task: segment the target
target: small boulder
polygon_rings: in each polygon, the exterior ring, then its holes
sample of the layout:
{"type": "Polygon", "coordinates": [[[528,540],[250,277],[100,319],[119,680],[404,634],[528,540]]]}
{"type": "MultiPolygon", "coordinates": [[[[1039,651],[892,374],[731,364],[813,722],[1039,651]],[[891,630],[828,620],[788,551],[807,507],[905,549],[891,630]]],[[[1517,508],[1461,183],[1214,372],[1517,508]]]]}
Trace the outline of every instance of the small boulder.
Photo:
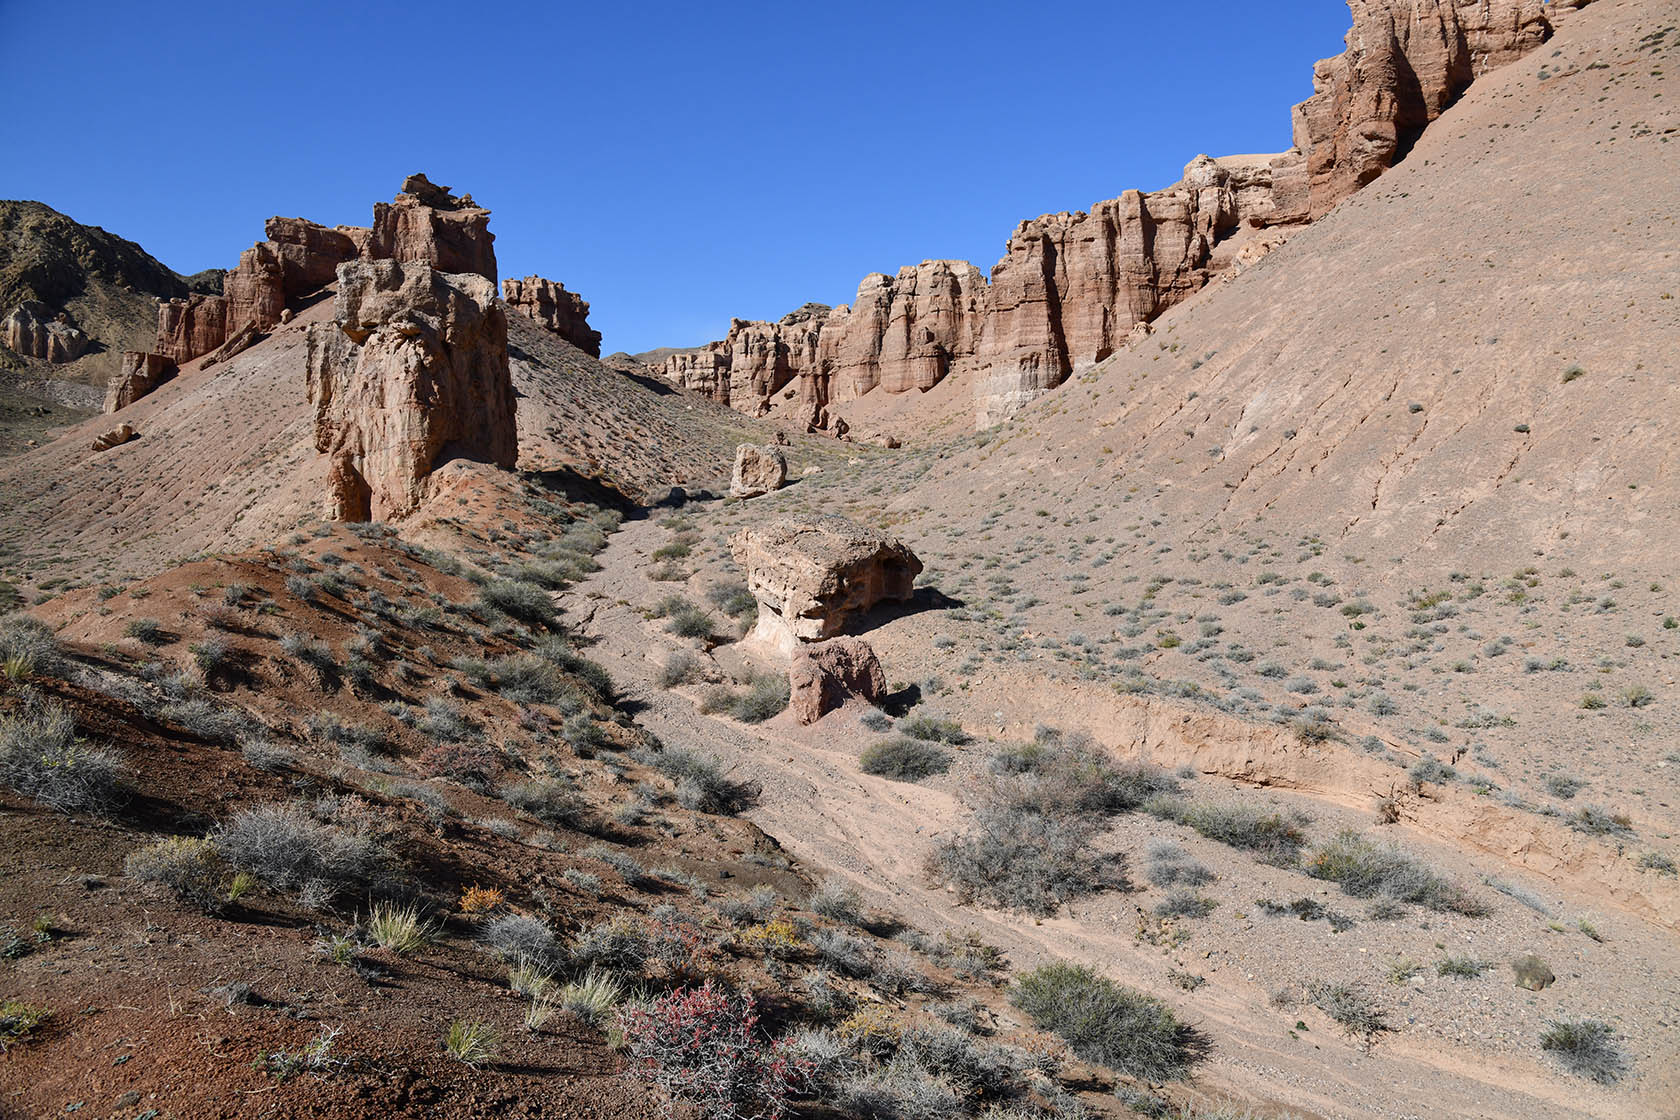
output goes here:
{"type": "Polygon", "coordinates": [[[1515,977],[1516,986],[1532,991],[1542,991],[1556,981],[1555,973],[1535,954],[1525,954],[1514,959],[1511,964],[1515,977]]]}
{"type": "Polygon", "coordinates": [[[821,641],[839,634],[853,616],[867,611],[882,601],[909,601],[923,564],[904,543],[839,516],[795,515],[778,519],[760,529],[744,529],[731,537],[731,551],[759,605],[758,621],[749,639],[791,656],[801,642],[821,641]]]}
{"type": "Polygon", "coordinates": [[[135,439],[137,434],[130,424],[124,423],[114,428],[109,430],[95,438],[91,446],[93,452],[103,452],[135,439]]]}
{"type": "Polygon", "coordinates": [[[743,443],[738,445],[729,496],[740,498],[754,497],[779,489],[786,483],[788,469],[785,456],[778,447],[743,443]]]}
{"type": "Polygon", "coordinates": [[[871,646],[863,639],[844,637],[801,647],[795,652],[790,671],[790,708],[799,724],[811,725],[828,712],[840,708],[850,697],[859,697],[875,705],[887,692],[887,682],[879,661],[871,646]]]}

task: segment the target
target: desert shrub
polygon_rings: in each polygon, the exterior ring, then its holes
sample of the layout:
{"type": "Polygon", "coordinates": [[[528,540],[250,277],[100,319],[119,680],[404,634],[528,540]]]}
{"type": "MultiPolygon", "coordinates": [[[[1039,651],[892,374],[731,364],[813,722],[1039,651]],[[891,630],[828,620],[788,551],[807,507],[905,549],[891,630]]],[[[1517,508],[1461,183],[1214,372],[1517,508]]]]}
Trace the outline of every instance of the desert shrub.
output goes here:
{"type": "Polygon", "coordinates": [[[1389,1029],[1385,1014],[1367,995],[1350,985],[1316,982],[1307,986],[1309,995],[1316,1005],[1343,1028],[1350,1037],[1361,1038],[1368,1048],[1378,1033],[1389,1029]]]}
{"type": "Polygon", "coordinates": [[[859,723],[868,730],[876,732],[884,732],[892,728],[892,719],[879,710],[871,710],[860,717],[859,723]]]}
{"type": "Polygon", "coordinates": [[[731,713],[742,722],[755,724],[765,722],[786,708],[790,699],[790,688],[788,678],[780,674],[763,674],[755,677],[745,692],[734,700],[731,713]]]}
{"type": "Polygon", "coordinates": [[[19,612],[0,617],[0,665],[11,667],[7,675],[15,680],[33,674],[56,676],[65,670],[67,663],[57,638],[48,626],[34,617],[19,612]]]}
{"type": "Polygon", "coordinates": [[[1493,966],[1487,962],[1467,957],[1449,957],[1436,962],[1436,974],[1443,977],[1476,978],[1493,966]]]}
{"type": "Polygon", "coordinates": [[[740,782],[730,778],[719,761],[715,758],[682,748],[664,747],[660,749],[639,749],[632,755],[636,760],[657,770],[676,783],[676,793],[679,803],[691,810],[720,814],[731,814],[741,811],[756,800],[760,791],[756,783],[740,782]]]}
{"type": "Polygon", "coordinates": [[[937,847],[929,858],[928,871],[934,879],[956,888],[959,898],[1042,915],[1052,914],[1061,904],[1104,888],[1112,880],[1111,862],[1091,846],[1098,826],[1086,816],[1054,817],[1032,809],[989,806],[977,811],[971,830],[937,847]]]}
{"type": "Polygon", "coordinates": [[[1021,1051],[976,1039],[964,1031],[946,1026],[918,1026],[906,1031],[899,1051],[912,1057],[925,1069],[943,1078],[964,1098],[988,1101],[1011,1095],[1021,1087],[1021,1079],[1026,1070],[1027,1055],[1021,1051]]]}
{"type": "Polygon", "coordinates": [[[505,914],[492,919],[485,926],[481,936],[485,943],[504,960],[513,965],[527,962],[551,971],[564,961],[559,938],[542,919],[520,914],[505,914]]]}
{"type": "Polygon", "coordinates": [[[290,768],[296,761],[296,754],[289,749],[278,745],[263,737],[256,736],[243,739],[240,745],[241,755],[247,763],[255,769],[265,772],[274,773],[290,768]]]}
{"type": "Polygon", "coordinates": [[[694,1103],[706,1117],[727,1120],[783,1116],[795,1088],[804,1077],[804,1064],[793,1055],[786,1040],[771,1041],[759,1030],[756,1006],[751,994],[734,995],[708,980],[697,988],[679,989],[656,999],[648,1007],[621,1010],[619,1023],[634,1072],[677,1099],[694,1103]]]}
{"type": "Polygon", "coordinates": [[[659,675],[660,687],[670,688],[693,683],[703,678],[704,671],[701,660],[689,650],[676,650],[668,657],[661,668],[659,675]]]}
{"type": "Polygon", "coordinates": [[[1440,876],[1394,847],[1376,844],[1354,830],[1344,830],[1315,850],[1306,865],[1307,872],[1314,877],[1338,883],[1347,895],[1363,898],[1380,896],[1424,906],[1430,909],[1474,916],[1485,916],[1488,908],[1464,887],[1440,876]]]}
{"type": "Polygon", "coordinates": [[[865,917],[862,898],[856,889],[840,879],[827,878],[812,893],[807,901],[808,908],[819,915],[854,926],[862,924],[865,917]]]}
{"type": "Polygon", "coordinates": [[[1664,875],[1673,876],[1677,874],[1677,869],[1675,860],[1665,854],[1654,851],[1649,851],[1641,854],[1636,861],[1636,866],[1642,870],[1650,870],[1664,875]]]}
{"type": "Polygon", "coordinates": [[[943,742],[955,745],[962,745],[970,741],[970,737],[956,721],[924,715],[917,715],[901,721],[899,730],[912,738],[933,742],[943,742]]]}
{"type": "Polygon", "coordinates": [[[499,792],[504,802],[548,824],[578,830],[589,822],[591,812],[587,801],[577,793],[570,783],[556,778],[538,778],[532,780],[506,785],[499,792]]]}
{"type": "Polygon", "coordinates": [[[1146,807],[1155,815],[1188,826],[1203,836],[1252,853],[1266,862],[1281,866],[1293,865],[1306,841],[1304,827],[1309,819],[1297,812],[1282,813],[1251,806],[1190,803],[1170,797],[1152,799],[1146,807]]]}
{"type": "Polygon", "coordinates": [[[519,704],[551,704],[560,700],[567,691],[558,677],[556,666],[546,659],[534,654],[526,653],[510,655],[492,662],[495,690],[506,699],[519,704]]]}
{"type": "Polygon", "coordinates": [[[158,620],[150,618],[136,618],[127,623],[124,628],[124,635],[150,646],[160,646],[169,643],[175,639],[161,624],[158,620]]]}
{"type": "Polygon", "coordinates": [[[495,753],[481,744],[459,744],[449,743],[427,748],[416,757],[415,764],[423,777],[446,778],[476,788],[488,786],[489,777],[499,768],[495,753]]]}
{"type": "Polygon", "coordinates": [[[1571,799],[1588,784],[1583,780],[1568,774],[1550,774],[1544,780],[1544,784],[1548,792],[1561,799],[1571,799]]]}
{"type": "Polygon", "coordinates": [[[61,812],[109,813],[119,804],[121,791],[122,758],[115,751],[90,745],[76,737],[75,719],[67,707],[50,704],[31,704],[0,719],[0,781],[20,793],[61,812]]]}
{"type": "Polygon", "coordinates": [[[124,859],[124,872],[127,877],[137,882],[166,888],[182,901],[206,912],[220,910],[225,901],[222,885],[225,868],[212,841],[202,838],[168,837],[136,849],[124,859]]]}
{"type": "Polygon", "coordinates": [[[643,926],[624,913],[586,928],[576,937],[571,954],[574,965],[586,969],[592,967],[621,972],[639,973],[649,958],[650,950],[649,938],[643,926]]]}
{"type": "Polygon", "coordinates": [[[1086,812],[1112,814],[1136,809],[1151,799],[1177,791],[1177,783],[1166,771],[1144,762],[1114,762],[1085,735],[1065,736],[1046,729],[1031,744],[1003,748],[990,759],[990,770],[1001,779],[991,789],[991,800],[1019,808],[1029,808],[1049,816],[1086,812]]]}
{"type": "Polygon", "coordinates": [[[205,740],[227,743],[234,743],[254,732],[258,727],[245,712],[219,704],[202,697],[190,697],[166,703],[159,708],[156,714],[205,740]]]}
{"type": "Polygon", "coordinates": [[[1162,917],[1185,917],[1198,918],[1207,916],[1217,907],[1217,902],[1188,889],[1178,889],[1170,892],[1154,909],[1155,914],[1162,917]]]}
{"type": "Polygon", "coordinates": [[[692,603],[685,601],[681,607],[669,614],[666,630],[679,637],[707,640],[715,637],[711,618],[703,609],[692,603]]]}
{"type": "Polygon", "coordinates": [[[51,1011],[43,1007],[27,1004],[17,1000],[0,1000],[0,1053],[4,1053],[11,1045],[26,1041],[35,1030],[51,1018],[51,1011]]]}
{"type": "Polygon", "coordinates": [[[1158,1081],[1176,1079],[1188,1074],[1194,1054],[1192,1034],[1164,1004],[1142,993],[1121,986],[1086,967],[1056,961],[1020,977],[1010,995],[1011,1001],[1043,1028],[1060,1035],[1080,1059],[1108,1067],[1124,1075],[1158,1081]]]}
{"type": "Polygon", "coordinates": [[[1169,841],[1157,841],[1151,845],[1148,851],[1149,858],[1148,877],[1153,884],[1160,887],[1179,885],[1189,887],[1198,886],[1212,881],[1213,875],[1209,869],[1190,858],[1187,852],[1169,841]]]}
{"type": "Polygon", "coordinates": [[[327,900],[344,889],[379,889],[387,885],[391,876],[389,855],[371,838],[318,822],[299,806],[270,804],[242,810],[215,830],[211,837],[220,856],[236,869],[249,872],[273,886],[288,889],[306,889],[313,896],[327,900]]]}
{"type": "Polygon", "coordinates": [[[708,600],[719,610],[729,616],[739,618],[757,610],[757,600],[743,583],[731,582],[710,587],[706,594],[708,600]]]}
{"type": "Polygon", "coordinates": [[[963,1116],[967,1110],[954,1089],[942,1080],[932,1076],[911,1055],[904,1055],[876,1065],[863,1073],[847,1078],[839,1089],[838,1102],[846,1115],[861,1117],[867,1120],[944,1120],[963,1116]]]}
{"type": "Polygon", "coordinates": [[[535,647],[535,652],[564,671],[577,677],[604,702],[612,703],[615,693],[615,686],[608,671],[597,663],[580,655],[563,639],[555,634],[538,641],[535,647]]]}
{"type": "Polygon", "coordinates": [[[947,772],[952,762],[950,753],[933,743],[920,739],[901,737],[876,743],[864,749],[860,757],[860,767],[864,773],[886,777],[901,781],[913,781],[947,772]]]}
{"type": "Polygon", "coordinates": [[[1614,1027],[1600,1021],[1587,1019],[1549,1020],[1540,1038],[1542,1049],[1551,1054],[1571,1073],[1605,1084],[1616,1083],[1626,1072],[1629,1065],[1627,1057],[1615,1041],[1614,1027]]]}
{"type": "Polygon", "coordinates": [[[514,579],[496,579],[484,585],[479,592],[480,605],[532,626],[552,629],[557,623],[556,609],[547,590],[538,584],[514,579]]]}
{"type": "Polygon", "coordinates": [[[1568,822],[1571,828],[1588,834],[1627,837],[1633,835],[1632,820],[1627,814],[1595,806],[1584,806],[1569,817],[1568,822]]]}
{"type": "Polygon", "coordinates": [[[846,976],[855,978],[868,977],[874,970],[867,944],[859,938],[842,930],[824,927],[814,930],[809,939],[812,952],[825,967],[846,976]]]}

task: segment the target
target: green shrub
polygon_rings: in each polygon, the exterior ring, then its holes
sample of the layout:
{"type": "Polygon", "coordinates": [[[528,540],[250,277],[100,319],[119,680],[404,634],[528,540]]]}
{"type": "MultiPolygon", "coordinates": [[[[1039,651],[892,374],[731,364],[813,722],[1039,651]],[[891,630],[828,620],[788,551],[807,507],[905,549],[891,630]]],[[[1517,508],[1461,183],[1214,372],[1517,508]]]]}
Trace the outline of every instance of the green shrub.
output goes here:
{"type": "Polygon", "coordinates": [[[901,721],[899,729],[902,733],[912,738],[933,742],[943,742],[955,745],[962,745],[970,741],[970,737],[956,721],[924,715],[917,715],[901,721]]]}
{"type": "Polygon", "coordinates": [[[704,672],[702,661],[692,651],[679,649],[673,652],[666,660],[659,673],[659,682],[662,688],[670,688],[693,683],[703,678],[704,672]]]}
{"type": "Polygon", "coordinates": [[[222,884],[225,868],[212,841],[202,838],[168,837],[134,850],[124,860],[125,875],[134,881],[166,888],[182,901],[206,912],[219,911],[225,902],[222,884]]]}
{"type": "Polygon", "coordinates": [[[1191,1033],[1164,1004],[1139,992],[1125,988],[1085,967],[1058,962],[1041,967],[1021,977],[1011,993],[1010,1000],[1040,1026],[1062,1037],[1078,1057],[1128,1076],[1159,1082],[1181,1078],[1189,1072],[1194,1055],[1191,1033]]]}
{"type": "Polygon", "coordinates": [[[538,584],[512,579],[498,579],[490,582],[480,589],[480,604],[485,607],[532,626],[552,629],[557,623],[557,612],[549,593],[538,584]]]}
{"type": "Polygon", "coordinates": [[[755,783],[735,781],[729,777],[721,763],[715,758],[682,748],[662,747],[658,749],[638,749],[631,757],[657,770],[675,782],[677,799],[684,807],[697,811],[722,814],[732,814],[741,811],[757,799],[761,788],[755,783]]]}
{"type": "Polygon", "coordinates": [[[764,722],[778,714],[787,707],[790,699],[790,686],[786,676],[778,674],[766,674],[755,677],[745,693],[735,699],[732,710],[733,716],[743,722],[755,724],[764,722]]]}
{"type": "Polygon", "coordinates": [[[126,624],[124,630],[125,636],[139,641],[146,645],[157,646],[168,644],[174,640],[174,636],[168,633],[157,619],[143,618],[135,618],[126,624]]]}
{"type": "Polygon", "coordinates": [[[1174,797],[1157,797],[1146,804],[1145,808],[1154,815],[1188,826],[1200,834],[1227,845],[1251,852],[1264,861],[1279,866],[1295,864],[1306,841],[1304,827],[1310,819],[1298,812],[1282,813],[1251,806],[1230,804],[1189,803],[1174,797]]]}
{"type": "Polygon", "coordinates": [[[1480,976],[1491,967],[1490,963],[1467,957],[1448,957],[1436,962],[1436,971],[1438,976],[1446,977],[1475,978],[1480,976]]]}
{"type": "Polygon", "coordinates": [[[904,781],[915,781],[947,772],[952,762],[950,753],[933,743],[918,739],[900,737],[870,745],[860,755],[860,767],[864,773],[904,781]]]}
{"type": "Polygon", "coordinates": [[[495,1060],[500,1048],[500,1036],[493,1026],[484,1022],[456,1019],[450,1024],[444,1039],[445,1050],[454,1058],[474,1068],[495,1060]]]}
{"type": "Polygon", "coordinates": [[[16,680],[32,674],[55,676],[63,672],[67,664],[60,645],[52,630],[37,618],[20,613],[13,613],[0,618],[0,665],[16,666],[16,680]]]}

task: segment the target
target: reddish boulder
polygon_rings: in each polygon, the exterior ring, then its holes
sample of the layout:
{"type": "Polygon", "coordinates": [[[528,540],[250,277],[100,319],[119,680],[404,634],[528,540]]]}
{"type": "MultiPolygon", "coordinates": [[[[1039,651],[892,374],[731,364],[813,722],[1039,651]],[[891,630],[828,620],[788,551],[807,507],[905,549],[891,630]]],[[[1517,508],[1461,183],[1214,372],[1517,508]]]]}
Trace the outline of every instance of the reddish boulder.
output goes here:
{"type": "Polygon", "coordinates": [[[137,433],[130,424],[124,423],[99,435],[92,441],[91,448],[95,453],[106,451],[137,438],[137,433]]]}
{"type": "Polygon", "coordinates": [[[125,350],[121,355],[118,370],[108,381],[103,411],[108,414],[123,408],[151,392],[165,381],[173,377],[177,371],[176,363],[161,354],[125,350]]]}
{"type": "Polygon", "coordinates": [[[489,211],[475,205],[469,194],[456,198],[447,187],[432,184],[422,173],[409,176],[393,203],[375,203],[373,224],[365,254],[371,258],[424,262],[444,273],[474,273],[496,282],[497,268],[493,246],[494,236],[488,230],[489,211]]]}
{"type": "Polygon", "coordinates": [[[465,458],[513,468],[517,455],[514,393],[508,363],[505,317],[489,279],[472,273],[447,274],[418,261],[353,261],[339,266],[335,322],[309,328],[307,370],[309,399],[315,408],[315,443],[330,459],[326,517],[341,520],[384,520],[408,514],[426,497],[429,474],[448,459],[465,458]]]}
{"type": "Polygon", "coordinates": [[[848,699],[856,697],[876,705],[887,693],[887,681],[876,654],[867,642],[858,638],[843,637],[800,647],[795,651],[789,673],[791,711],[802,726],[812,724],[828,712],[842,707],[848,699]]]}
{"type": "Polygon", "coordinates": [[[503,297],[508,307],[529,317],[593,357],[600,357],[601,333],[590,329],[587,319],[590,304],[577,294],[566,291],[563,284],[530,275],[522,280],[510,279],[502,281],[503,297]]]}

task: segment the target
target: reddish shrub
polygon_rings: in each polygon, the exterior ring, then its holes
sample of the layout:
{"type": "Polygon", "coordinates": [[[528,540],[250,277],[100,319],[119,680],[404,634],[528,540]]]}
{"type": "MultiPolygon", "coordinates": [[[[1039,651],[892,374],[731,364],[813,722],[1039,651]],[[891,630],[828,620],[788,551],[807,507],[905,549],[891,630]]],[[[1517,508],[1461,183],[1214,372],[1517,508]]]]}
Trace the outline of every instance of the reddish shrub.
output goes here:
{"type": "Polygon", "coordinates": [[[759,1033],[755,1001],[750,994],[737,995],[716,986],[709,980],[697,987],[679,989],[654,1001],[650,1008],[620,1011],[620,1023],[636,1073],[675,1097],[698,1104],[706,1117],[721,1120],[778,1120],[786,1114],[789,1095],[810,1076],[810,1064],[791,1055],[786,1040],[770,1040],[759,1033]]]}

